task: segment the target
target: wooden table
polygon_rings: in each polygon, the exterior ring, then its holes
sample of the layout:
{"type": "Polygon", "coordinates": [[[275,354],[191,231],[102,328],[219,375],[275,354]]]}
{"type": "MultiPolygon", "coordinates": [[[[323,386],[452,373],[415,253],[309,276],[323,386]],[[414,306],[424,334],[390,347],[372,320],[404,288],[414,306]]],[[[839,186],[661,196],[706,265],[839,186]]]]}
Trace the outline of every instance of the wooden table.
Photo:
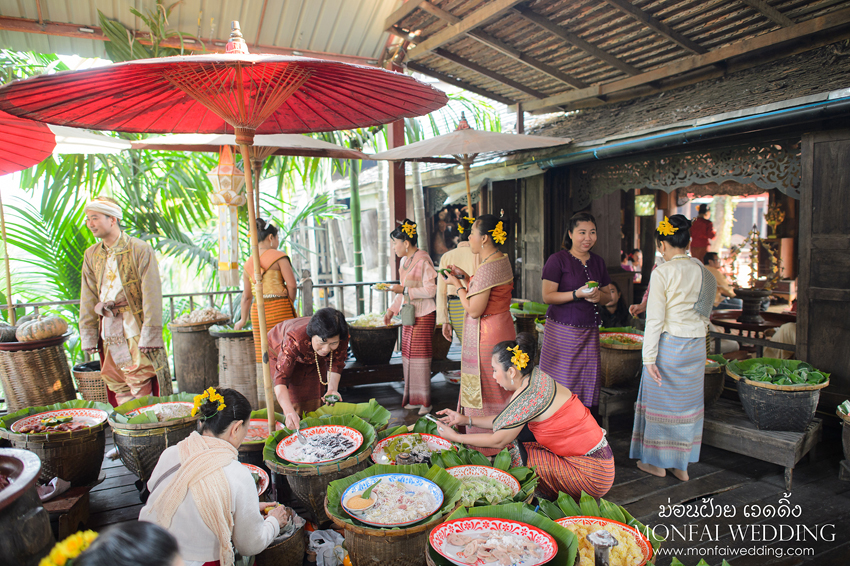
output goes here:
{"type": "MultiPolygon", "coordinates": [[[[722,328],[727,334],[732,330],[738,330],[743,336],[745,334],[757,338],[763,338],[764,332],[769,329],[776,328],[787,322],[796,322],[796,314],[762,312],[761,315],[765,320],[763,324],[741,323],[736,320],[741,314],[741,310],[730,310],[726,311],[715,311],[711,317],[710,322],[715,325],[722,328]]],[[[735,339],[731,335],[729,339],[735,339]]]]}
{"type": "Polygon", "coordinates": [[[791,490],[793,468],[807,453],[814,457],[815,447],[822,437],[823,424],[821,419],[814,418],[804,433],[777,431],[768,431],[760,430],[749,420],[740,404],[726,399],[721,399],[712,407],[706,411],[702,439],[702,443],[732,452],[749,456],[760,460],[785,467],[785,488],[791,490]]]}

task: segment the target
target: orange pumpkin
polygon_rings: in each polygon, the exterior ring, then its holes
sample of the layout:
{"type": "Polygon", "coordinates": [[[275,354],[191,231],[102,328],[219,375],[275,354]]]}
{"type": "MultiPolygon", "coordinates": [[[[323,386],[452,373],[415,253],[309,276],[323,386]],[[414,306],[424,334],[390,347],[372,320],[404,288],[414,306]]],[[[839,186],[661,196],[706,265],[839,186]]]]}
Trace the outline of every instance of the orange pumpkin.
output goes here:
{"type": "Polygon", "coordinates": [[[66,332],[68,328],[68,324],[63,318],[54,316],[39,316],[33,320],[24,323],[18,326],[16,333],[16,337],[19,342],[24,342],[42,340],[60,336],[66,332]]]}

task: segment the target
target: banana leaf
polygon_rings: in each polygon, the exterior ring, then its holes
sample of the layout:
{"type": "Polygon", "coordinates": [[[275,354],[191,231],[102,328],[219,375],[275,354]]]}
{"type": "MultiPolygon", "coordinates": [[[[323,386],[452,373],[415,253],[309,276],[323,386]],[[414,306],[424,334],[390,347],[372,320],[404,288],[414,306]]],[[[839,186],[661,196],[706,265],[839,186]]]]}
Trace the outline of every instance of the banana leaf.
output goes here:
{"type": "MultiPolygon", "coordinates": [[[[345,459],[338,461],[341,463],[351,458],[356,457],[365,451],[371,449],[376,441],[377,437],[374,427],[365,421],[354,415],[347,415],[343,416],[327,416],[323,418],[305,418],[301,420],[302,428],[323,425],[344,425],[355,429],[363,434],[363,442],[357,450],[345,459]]],[[[279,458],[276,453],[277,446],[282,440],[296,432],[285,428],[274,432],[266,439],[263,454],[264,460],[273,462],[279,466],[297,469],[316,468],[315,464],[295,464],[279,458]]]]}
{"type": "MultiPolygon", "coordinates": [[[[432,455],[431,460],[432,464],[445,468],[463,465],[475,465],[495,467],[488,458],[476,450],[469,449],[460,445],[457,450],[446,450],[432,455]]],[[[533,469],[525,467],[518,467],[505,470],[520,482],[520,491],[513,498],[502,501],[498,504],[505,504],[525,501],[536,489],[539,479],[533,469]]],[[[486,501],[480,499],[475,502],[474,506],[489,505],[486,501]]],[[[510,466],[510,457],[508,452],[505,448],[499,455],[506,454],[510,466]]]]}
{"type": "Polygon", "coordinates": [[[428,434],[439,436],[437,429],[437,423],[431,420],[424,417],[420,417],[414,425],[412,432],[428,434]]]}
{"type": "MultiPolygon", "coordinates": [[[[257,411],[252,411],[250,415],[250,419],[267,420],[268,410],[267,408],[256,410],[257,411]]],[[[264,444],[265,440],[262,439],[258,440],[250,441],[246,439],[242,444],[255,445],[264,444]]],[[[275,413],[275,420],[280,423],[285,424],[285,416],[280,413],[275,413]]]]}
{"type": "Polygon", "coordinates": [[[126,417],[125,414],[139,408],[159,403],[170,402],[193,402],[195,395],[190,393],[178,393],[163,397],[147,396],[129,401],[115,408],[110,417],[114,422],[125,424],[137,424],[153,422],[158,422],[155,417],[151,421],[149,415],[145,413],[132,417],[126,417]]]}
{"type": "Polygon", "coordinates": [[[644,332],[635,327],[631,326],[625,327],[610,327],[612,328],[601,327],[599,330],[600,333],[605,332],[609,332],[632,333],[642,335],[644,334],[644,332]]]}
{"type": "Polygon", "coordinates": [[[706,356],[713,361],[718,363],[719,365],[724,366],[728,363],[728,360],[721,355],[715,354],[711,355],[706,356]]]}
{"type": "Polygon", "coordinates": [[[333,405],[325,405],[313,412],[305,414],[305,417],[321,418],[328,415],[333,416],[349,415],[354,414],[370,424],[377,430],[381,430],[386,428],[391,418],[391,412],[379,404],[375,399],[371,399],[368,403],[359,403],[359,404],[340,402],[333,405]]]}
{"type": "MultiPolygon", "coordinates": [[[[441,468],[436,466],[429,467],[424,464],[418,464],[406,466],[384,465],[379,464],[342,479],[331,482],[328,486],[327,495],[327,508],[329,513],[338,519],[350,524],[378,531],[388,530],[367,525],[353,518],[344,511],[341,499],[343,494],[348,487],[362,479],[383,474],[395,473],[410,474],[426,478],[438,485],[443,492],[445,498],[439,512],[415,524],[419,524],[432,520],[436,514],[446,514],[456,506],[460,496],[461,483],[441,468]]],[[[414,524],[403,528],[409,528],[414,524]]]]}
{"type": "MultiPolygon", "coordinates": [[[[460,508],[450,515],[447,520],[460,519],[470,517],[483,517],[518,521],[538,528],[552,536],[558,545],[558,551],[555,558],[546,564],[569,565],[574,564],[578,550],[578,540],[575,534],[556,523],[544,515],[536,513],[528,507],[521,503],[513,503],[505,505],[487,506],[468,508],[460,508]]],[[[440,555],[428,544],[428,552],[430,557],[437,566],[452,566],[452,563],[440,555]]]]}
{"type": "Polygon", "coordinates": [[[544,315],[547,313],[549,305],[531,301],[527,301],[529,302],[522,303],[522,310],[526,313],[534,314],[539,315],[544,315]]]}
{"type": "Polygon", "coordinates": [[[805,384],[809,385],[822,383],[829,380],[831,374],[814,368],[811,364],[798,360],[783,360],[771,358],[754,358],[745,360],[730,360],[726,367],[737,375],[753,381],[764,381],[787,385],[793,385],[792,377],[794,372],[798,370],[804,370],[809,377],[805,384]],[[781,376],[787,377],[787,383],[783,380],[781,376]],[[757,375],[752,373],[759,370],[757,375]],[[816,379],[811,379],[816,376],[816,379]]]}
{"type": "Polygon", "coordinates": [[[102,403],[75,399],[68,401],[47,406],[38,406],[25,408],[4,416],[0,420],[0,429],[6,430],[10,430],[13,423],[23,418],[48,411],[79,408],[90,408],[103,410],[110,414],[113,410],[111,405],[102,403]]]}
{"type": "MultiPolygon", "coordinates": [[[[557,506],[564,516],[568,517],[575,516],[595,516],[618,521],[635,528],[649,539],[656,554],[660,545],[665,539],[656,536],[652,529],[648,529],[644,524],[638,521],[624,508],[601,498],[597,504],[594,498],[582,491],[579,504],[568,494],[560,492],[557,499],[557,506]]],[[[559,519],[557,511],[552,505],[545,505],[541,503],[538,512],[552,519],[559,519]]]]}
{"type": "Polygon", "coordinates": [[[406,434],[411,431],[404,425],[400,425],[400,426],[389,429],[384,430],[377,433],[377,440],[379,441],[394,435],[402,434],[406,434]]]}

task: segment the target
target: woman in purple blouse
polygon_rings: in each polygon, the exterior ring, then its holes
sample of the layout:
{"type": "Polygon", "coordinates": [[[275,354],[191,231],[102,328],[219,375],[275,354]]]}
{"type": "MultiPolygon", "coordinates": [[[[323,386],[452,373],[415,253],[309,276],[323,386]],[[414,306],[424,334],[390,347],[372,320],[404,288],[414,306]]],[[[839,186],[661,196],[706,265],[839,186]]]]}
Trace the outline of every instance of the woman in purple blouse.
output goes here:
{"type": "Polygon", "coordinates": [[[597,303],[605,304],[610,301],[608,287],[610,280],[604,260],[590,251],[597,241],[596,222],[594,217],[585,211],[571,217],[561,250],[549,257],[543,270],[542,279],[543,301],[549,305],[539,368],[577,395],[584,405],[590,407],[598,407],[600,355],[599,328],[601,321],[596,307],[597,303]]]}

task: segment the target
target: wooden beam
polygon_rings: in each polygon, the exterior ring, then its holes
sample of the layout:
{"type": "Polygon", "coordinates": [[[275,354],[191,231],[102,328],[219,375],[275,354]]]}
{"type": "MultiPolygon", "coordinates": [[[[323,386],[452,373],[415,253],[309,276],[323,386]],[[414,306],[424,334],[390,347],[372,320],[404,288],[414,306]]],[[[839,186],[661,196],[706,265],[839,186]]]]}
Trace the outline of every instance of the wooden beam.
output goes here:
{"type": "MultiPolygon", "coordinates": [[[[530,101],[524,104],[526,111],[532,112],[564,105],[571,106],[577,102],[595,97],[604,96],[661,80],[720,63],[728,59],[765,50],[783,43],[801,39],[811,35],[821,36],[830,30],[850,24],[850,7],[832,13],[746,40],[700,55],[695,55],[680,59],[664,66],[645,73],[604,84],[558,94],[542,100],[530,101]]],[[[808,48],[816,48],[824,42],[813,42],[808,48]]],[[[825,41],[832,42],[828,37],[825,41]]]]}
{"type": "Polygon", "coordinates": [[[507,77],[501,74],[488,69],[474,62],[459,56],[442,48],[436,48],[433,53],[438,56],[455,63],[463,67],[478,73],[521,92],[523,92],[539,99],[546,98],[545,94],[507,77]]]}
{"type": "Polygon", "coordinates": [[[739,0],[744,4],[759,12],[767,18],[779,25],[783,27],[790,27],[796,24],[793,21],[778,10],[769,5],[765,0],[739,0]]]}
{"type": "Polygon", "coordinates": [[[422,0],[406,0],[401,6],[388,16],[384,23],[384,30],[388,31],[418,8],[422,0]]]}
{"type": "MultiPolygon", "coordinates": [[[[93,40],[98,41],[110,41],[102,32],[101,27],[85,24],[46,22],[39,24],[37,20],[0,16],[0,30],[93,40]],[[82,29],[91,31],[79,31],[82,29]]],[[[375,60],[369,57],[351,56],[300,49],[295,49],[264,45],[260,45],[255,52],[267,54],[294,55],[296,51],[303,56],[333,60],[363,65],[375,65],[375,60]]],[[[194,38],[195,43],[188,43],[184,41],[183,50],[190,52],[204,51],[214,53],[223,53],[226,45],[226,40],[211,41],[194,38]]],[[[151,43],[147,32],[130,30],[139,42],[146,45],[151,43]]],[[[180,41],[175,38],[170,38],[160,43],[162,47],[180,48],[180,41]]]]}
{"type": "Polygon", "coordinates": [[[405,65],[410,69],[423,74],[440,80],[448,84],[455,86],[509,106],[516,104],[516,101],[489,91],[471,84],[463,80],[429,68],[416,62],[409,62],[405,65]]]}
{"type": "Polygon", "coordinates": [[[561,82],[569,85],[577,89],[583,89],[588,87],[588,84],[565,73],[559,69],[521,51],[482,31],[475,30],[468,32],[469,36],[484,44],[489,46],[507,56],[541,72],[561,82]]]}
{"type": "Polygon", "coordinates": [[[640,73],[640,69],[632,66],[618,58],[582,39],[578,35],[555,23],[544,16],[538,14],[523,4],[514,8],[515,12],[525,19],[535,24],[577,48],[603,61],[629,75],[636,75],[640,73]]]}
{"type": "Polygon", "coordinates": [[[493,0],[458,22],[448,26],[422,42],[408,52],[409,59],[414,60],[423,56],[434,49],[438,48],[471,30],[488,23],[504,14],[524,0],[493,0]]]}
{"type": "Polygon", "coordinates": [[[679,45],[683,48],[697,54],[705,54],[708,50],[696,43],[650,15],[634,6],[626,0],[603,0],[608,4],[626,14],[630,16],[659,34],[679,45]]]}

